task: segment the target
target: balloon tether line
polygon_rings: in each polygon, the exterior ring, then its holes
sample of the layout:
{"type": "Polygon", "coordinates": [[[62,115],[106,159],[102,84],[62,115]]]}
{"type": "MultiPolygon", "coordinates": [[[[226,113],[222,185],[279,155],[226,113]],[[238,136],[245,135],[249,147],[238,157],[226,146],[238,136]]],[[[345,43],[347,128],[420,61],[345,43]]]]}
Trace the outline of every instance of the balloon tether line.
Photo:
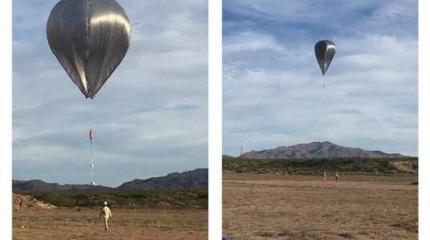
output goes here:
{"type": "Polygon", "coordinates": [[[90,153],[90,168],[91,185],[95,185],[94,176],[94,169],[95,165],[94,164],[93,147],[93,131],[92,126],[93,124],[92,115],[90,115],[90,124],[89,135],[90,153]]]}
{"type": "Polygon", "coordinates": [[[94,164],[93,151],[93,142],[94,141],[90,140],[90,152],[91,168],[91,183],[94,184],[94,166],[95,168],[94,164]]]}

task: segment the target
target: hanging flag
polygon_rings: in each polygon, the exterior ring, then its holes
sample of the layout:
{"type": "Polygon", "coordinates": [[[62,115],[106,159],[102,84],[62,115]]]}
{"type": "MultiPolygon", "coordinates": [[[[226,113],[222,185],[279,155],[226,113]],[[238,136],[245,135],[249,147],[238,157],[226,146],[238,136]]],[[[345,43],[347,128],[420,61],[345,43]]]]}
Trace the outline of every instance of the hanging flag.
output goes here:
{"type": "Polygon", "coordinates": [[[89,138],[92,142],[93,138],[93,133],[91,128],[89,131],[89,138]]]}

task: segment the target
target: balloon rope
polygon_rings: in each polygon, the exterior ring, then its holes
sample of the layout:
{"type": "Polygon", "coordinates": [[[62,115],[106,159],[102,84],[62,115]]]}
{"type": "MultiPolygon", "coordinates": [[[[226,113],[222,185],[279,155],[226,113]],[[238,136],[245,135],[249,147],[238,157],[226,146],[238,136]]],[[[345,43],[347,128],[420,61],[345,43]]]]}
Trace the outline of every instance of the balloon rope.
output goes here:
{"type": "Polygon", "coordinates": [[[93,185],[95,184],[94,179],[94,169],[95,165],[94,165],[93,148],[93,135],[92,128],[91,128],[93,124],[92,123],[92,115],[90,118],[90,128],[89,132],[90,150],[90,164],[91,170],[90,174],[91,180],[91,185],[93,185]]]}
{"type": "Polygon", "coordinates": [[[94,183],[94,166],[93,151],[93,143],[91,139],[90,142],[90,152],[91,168],[91,183],[94,183]]]}

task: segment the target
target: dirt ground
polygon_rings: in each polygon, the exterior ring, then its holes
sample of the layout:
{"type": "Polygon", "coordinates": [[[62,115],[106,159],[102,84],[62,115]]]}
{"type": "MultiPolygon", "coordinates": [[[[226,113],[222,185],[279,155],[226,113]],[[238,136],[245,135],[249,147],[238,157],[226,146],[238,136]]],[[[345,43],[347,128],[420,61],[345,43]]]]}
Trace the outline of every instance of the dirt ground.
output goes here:
{"type": "Polygon", "coordinates": [[[401,240],[418,239],[418,186],[411,183],[416,181],[417,176],[362,176],[358,175],[341,176],[341,182],[335,182],[332,176],[328,176],[328,181],[324,182],[317,176],[293,176],[259,175],[224,172],[223,185],[223,234],[235,240],[258,240],[262,239],[293,240],[343,240],[347,239],[401,240]]]}
{"type": "Polygon", "coordinates": [[[13,221],[13,240],[19,240],[95,240],[99,239],[108,240],[167,240],[165,239],[180,240],[186,239],[195,240],[207,239],[207,210],[166,210],[152,209],[134,210],[118,209],[112,208],[113,219],[111,220],[109,232],[105,232],[103,223],[98,220],[98,210],[86,209],[81,209],[79,212],[75,209],[34,210],[28,209],[14,212],[13,221]]]}

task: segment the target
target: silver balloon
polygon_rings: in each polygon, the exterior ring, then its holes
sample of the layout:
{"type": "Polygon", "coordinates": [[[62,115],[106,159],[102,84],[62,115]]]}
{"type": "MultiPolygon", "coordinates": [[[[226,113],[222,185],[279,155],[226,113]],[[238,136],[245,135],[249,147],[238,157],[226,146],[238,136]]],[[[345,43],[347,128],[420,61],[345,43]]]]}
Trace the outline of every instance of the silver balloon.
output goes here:
{"type": "Polygon", "coordinates": [[[317,42],[315,46],[315,55],[316,57],[322,73],[324,75],[329,67],[332,60],[336,52],[336,48],[334,43],[331,41],[327,40],[324,40],[317,42]]]}
{"type": "Polygon", "coordinates": [[[131,25],[126,14],[120,5],[114,0],[61,0],[51,11],[47,24],[47,38],[52,51],[67,73],[86,98],[93,98],[121,62],[127,51],[129,46],[131,35],[131,25]]]}

